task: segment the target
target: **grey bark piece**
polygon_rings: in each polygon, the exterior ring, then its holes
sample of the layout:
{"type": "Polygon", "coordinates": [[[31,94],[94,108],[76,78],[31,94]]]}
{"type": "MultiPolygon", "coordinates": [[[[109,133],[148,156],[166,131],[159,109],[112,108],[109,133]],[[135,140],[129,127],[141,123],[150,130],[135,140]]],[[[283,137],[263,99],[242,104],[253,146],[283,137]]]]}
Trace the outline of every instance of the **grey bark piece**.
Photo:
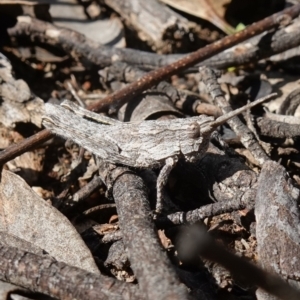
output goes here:
{"type": "MultiPolygon", "coordinates": [[[[45,250],[49,255],[53,256],[58,260],[99,275],[99,271],[89,250],[78,233],[68,219],[52,206],[36,194],[26,183],[23,179],[11,172],[3,170],[1,175],[0,192],[0,231],[13,235],[45,250]]],[[[27,246],[26,249],[31,250],[27,246]]]]}
{"type": "MultiPolygon", "coordinates": [[[[174,167],[177,160],[181,157],[188,161],[192,162],[201,158],[207,151],[211,134],[218,127],[234,116],[275,96],[277,94],[273,94],[257,100],[234,111],[232,111],[220,117],[214,121],[212,117],[200,116],[183,119],[161,120],[152,120],[140,122],[124,123],[87,111],[68,101],[63,102],[63,106],[67,107],[72,110],[75,114],[59,106],[50,104],[45,104],[46,114],[43,118],[43,125],[53,132],[67,139],[72,140],[104,160],[111,163],[141,168],[157,168],[165,166],[172,159],[174,162],[168,165],[174,167]],[[95,124],[78,116],[87,115],[88,118],[97,120],[101,124],[95,124]]],[[[161,212],[161,201],[162,189],[171,170],[170,166],[168,169],[164,168],[157,184],[157,202],[158,204],[157,211],[161,212]]]]}
{"type": "MultiPolygon", "coordinates": [[[[269,161],[265,163],[262,169],[258,182],[258,187],[256,199],[255,213],[257,222],[256,233],[258,245],[257,249],[261,265],[267,270],[275,272],[284,278],[292,285],[300,289],[300,225],[299,221],[300,217],[298,203],[300,191],[292,185],[285,168],[277,163],[269,161]]],[[[260,290],[258,294],[259,299],[276,299],[274,298],[266,298],[260,290]]]]}

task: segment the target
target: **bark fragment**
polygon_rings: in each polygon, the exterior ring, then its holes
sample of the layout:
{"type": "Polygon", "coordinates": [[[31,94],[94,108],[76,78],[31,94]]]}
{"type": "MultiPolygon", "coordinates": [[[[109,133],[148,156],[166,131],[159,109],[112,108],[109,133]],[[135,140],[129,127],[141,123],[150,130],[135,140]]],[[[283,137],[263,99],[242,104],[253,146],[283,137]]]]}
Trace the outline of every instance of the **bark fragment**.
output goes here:
{"type": "MultiPolygon", "coordinates": [[[[298,205],[300,191],[292,185],[291,180],[288,176],[284,167],[275,162],[267,162],[263,167],[258,182],[258,187],[256,199],[255,213],[257,222],[256,231],[258,246],[258,252],[260,263],[264,268],[278,274],[294,286],[300,288],[300,245],[300,222],[299,224],[300,215],[298,205]]],[[[259,299],[265,299],[260,296],[259,299]]]]}

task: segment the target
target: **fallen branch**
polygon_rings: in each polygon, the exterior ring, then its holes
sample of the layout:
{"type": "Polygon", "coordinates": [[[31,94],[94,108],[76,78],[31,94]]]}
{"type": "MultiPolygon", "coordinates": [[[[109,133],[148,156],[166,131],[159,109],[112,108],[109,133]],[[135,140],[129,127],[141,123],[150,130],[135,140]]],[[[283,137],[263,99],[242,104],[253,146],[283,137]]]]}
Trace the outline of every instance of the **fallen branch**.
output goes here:
{"type": "Polygon", "coordinates": [[[96,299],[145,299],[136,286],[124,283],[112,278],[87,272],[81,269],[67,265],[52,258],[40,256],[11,247],[0,244],[0,279],[29,289],[38,292],[60,299],[83,299],[87,299],[91,300],[96,299]]]}

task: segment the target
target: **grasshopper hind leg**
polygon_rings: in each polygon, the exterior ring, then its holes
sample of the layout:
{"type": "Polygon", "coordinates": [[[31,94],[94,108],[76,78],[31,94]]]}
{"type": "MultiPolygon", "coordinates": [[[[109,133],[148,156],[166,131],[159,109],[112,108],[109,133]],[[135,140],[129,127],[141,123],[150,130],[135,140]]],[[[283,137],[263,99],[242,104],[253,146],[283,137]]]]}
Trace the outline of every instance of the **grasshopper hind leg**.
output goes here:
{"type": "Polygon", "coordinates": [[[61,106],[71,111],[77,115],[96,122],[102,124],[109,125],[113,125],[118,124],[121,122],[119,121],[106,116],[88,110],[68,100],[64,100],[61,104],[61,106]]]}

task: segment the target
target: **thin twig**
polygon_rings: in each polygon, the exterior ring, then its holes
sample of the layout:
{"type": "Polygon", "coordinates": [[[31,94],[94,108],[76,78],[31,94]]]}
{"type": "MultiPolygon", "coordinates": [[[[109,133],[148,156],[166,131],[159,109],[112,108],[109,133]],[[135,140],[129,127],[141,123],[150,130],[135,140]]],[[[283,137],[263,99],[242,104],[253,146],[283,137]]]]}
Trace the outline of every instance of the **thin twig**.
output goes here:
{"type": "Polygon", "coordinates": [[[45,129],[15,144],[13,144],[8,147],[4,150],[0,152],[0,166],[20,155],[35,148],[39,145],[48,140],[53,136],[50,130],[45,129]]]}
{"type": "Polygon", "coordinates": [[[98,176],[94,176],[92,180],[75,193],[73,195],[72,200],[75,202],[79,202],[85,199],[90,196],[93,192],[100,188],[103,183],[100,177],[98,176]]]}
{"type": "MultiPolygon", "coordinates": [[[[226,213],[230,213],[234,211],[245,209],[246,207],[250,209],[254,207],[254,203],[248,203],[244,199],[249,200],[249,192],[245,198],[244,195],[245,193],[240,193],[240,195],[236,195],[236,197],[232,200],[221,201],[203,206],[197,209],[185,212],[181,211],[164,216],[159,217],[155,222],[159,225],[170,225],[193,224],[206,218],[215,216],[226,213]]],[[[256,190],[251,190],[250,193],[255,197],[256,190]]]]}

